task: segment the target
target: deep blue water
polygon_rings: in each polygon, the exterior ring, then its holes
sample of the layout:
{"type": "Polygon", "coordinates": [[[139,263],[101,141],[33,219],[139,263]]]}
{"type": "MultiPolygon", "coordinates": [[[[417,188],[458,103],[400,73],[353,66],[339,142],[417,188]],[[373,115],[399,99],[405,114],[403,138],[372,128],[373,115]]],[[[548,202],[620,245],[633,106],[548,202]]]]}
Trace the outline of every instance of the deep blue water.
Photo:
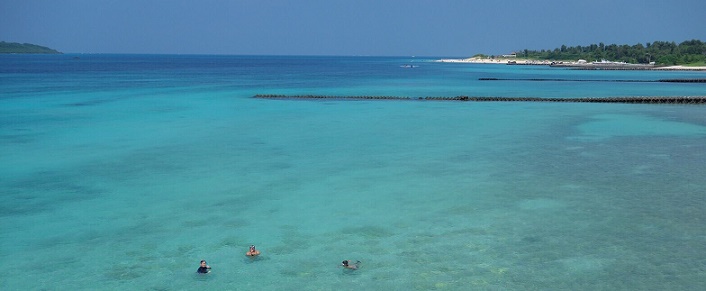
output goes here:
{"type": "Polygon", "coordinates": [[[595,97],[612,96],[705,96],[704,84],[605,82],[599,80],[653,80],[675,78],[704,78],[704,72],[578,71],[545,67],[436,63],[433,58],[393,57],[216,56],[170,55],[1,55],[0,60],[0,217],[0,290],[190,289],[278,290],[695,290],[706,284],[706,198],[706,107],[698,105],[603,104],[502,102],[348,101],[267,100],[251,98],[256,94],[306,94],[329,95],[595,97]],[[481,81],[477,78],[596,80],[579,82],[481,81]],[[360,270],[346,271],[338,266],[343,259],[363,261],[360,270]],[[263,254],[255,261],[243,256],[250,244],[256,244],[263,254]],[[207,276],[194,274],[201,258],[214,268],[207,276]]]}

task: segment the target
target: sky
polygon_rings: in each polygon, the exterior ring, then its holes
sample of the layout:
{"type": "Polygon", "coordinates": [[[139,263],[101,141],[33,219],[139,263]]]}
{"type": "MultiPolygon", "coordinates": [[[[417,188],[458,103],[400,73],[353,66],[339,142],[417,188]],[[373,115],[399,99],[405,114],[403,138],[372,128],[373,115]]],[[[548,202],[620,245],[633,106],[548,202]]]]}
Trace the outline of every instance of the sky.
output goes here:
{"type": "Polygon", "coordinates": [[[392,56],[451,56],[466,57],[481,53],[491,55],[503,54],[524,49],[552,49],[565,45],[569,46],[597,44],[633,44],[660,41],[680,42],[693,39],[706,40],[706,1],[702,0],[494,0],[199,0],[0,0],[0,41],[39,44],[67,53],[194,54],[392,56]]]}

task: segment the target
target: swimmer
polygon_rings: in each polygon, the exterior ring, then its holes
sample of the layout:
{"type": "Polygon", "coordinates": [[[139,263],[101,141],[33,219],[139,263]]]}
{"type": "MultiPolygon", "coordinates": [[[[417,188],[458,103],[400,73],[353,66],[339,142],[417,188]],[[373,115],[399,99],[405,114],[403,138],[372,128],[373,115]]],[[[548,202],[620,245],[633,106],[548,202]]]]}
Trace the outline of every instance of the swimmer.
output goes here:
{"type": "Polygon", "coordinates": [[[254,245],[251,245],[248,252],[246,252],[246,255],[249,256],[254,257],[260,255],[260,251],[256,249],[254,245]]]}
{"type": "Polygon", "coordinates": [[[349,260],[345,260],[343,261],[342,262],[342,266],[347,269],[357,270],[361,262],[357,260],[355,264],[351,264],[350,265],[349,260]]]}
{"type": "Polygon", "coordinates": [[[200,262],[200,266],[197,271],[197,273],[201,273],[205,274],[210,272],[211,268],[212,267],[208,266],[206,261],[205,260],[201,260],[200,262]]]}

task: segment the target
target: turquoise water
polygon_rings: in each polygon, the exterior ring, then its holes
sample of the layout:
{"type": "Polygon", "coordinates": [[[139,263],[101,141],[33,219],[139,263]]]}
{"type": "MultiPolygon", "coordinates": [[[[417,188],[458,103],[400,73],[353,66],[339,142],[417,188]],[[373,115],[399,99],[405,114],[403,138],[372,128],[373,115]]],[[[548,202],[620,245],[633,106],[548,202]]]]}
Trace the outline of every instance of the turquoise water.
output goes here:
{"type": "Polygon", "coordinates": [[[433,63],[421,58],[85,55],[0,56],[0,267],[0,289],[7,290],[224,290],[697,290],[706,284],[706,113],[705,106],[669,105],[388,101],[339,101],[264,100],[251,98],[254,94],[591,97],[610,96],[706,95],[704,84],[478,81],[478,77],[644,80],[675,78],[704,78],[704,72],[574,71],[542,67],[433,63]],[[363,261],[360,269],[349,273],[338,266],[343,259],[363,261]],[[199,260],[206,259],[214,270],[208,275],[195,274],[199,260]],[[255,261],[243,255],[253,243],[263,252],[255,261]],[[400,68],[412,62],[419,68],[400,68]]]}

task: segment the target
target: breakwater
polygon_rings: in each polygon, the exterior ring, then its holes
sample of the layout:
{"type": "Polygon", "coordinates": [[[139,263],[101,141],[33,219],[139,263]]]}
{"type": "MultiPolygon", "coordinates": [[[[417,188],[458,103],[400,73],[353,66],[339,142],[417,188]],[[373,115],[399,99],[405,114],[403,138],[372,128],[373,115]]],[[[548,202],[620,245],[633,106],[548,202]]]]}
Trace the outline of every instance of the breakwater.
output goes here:
{"type": "Polygon", "coordinates": [[[469,96],[437,97],[430,96],[420,97],[398,96],[344,96],[322,95],[289,95],[267,94],[257,94],[253,98],[266,99],[315,100],[391,100],[410,101],[414,100],[427,101],[454,101],[477,102],[553,102],[576,103],[620,103],[643,104],[706,104],[706,96],[674,96],[670,97],[658,96],[615,97],[584,97],[562,98],[521,97],[491,97],[469,96]]]}
{"type": "Polygon", "coordinates": [[[541,78],[479,78],[478,81],[542,81],[565,82],[656,82],[679,83],[706,83],[706,79],[670,79],[648,80],[619,80],[591,79],[563,79],[541,78]]]}
{"type": "MultiPolygon", "coordinates": [[[[621,71],[632,71],[636,70],[651,71],[706,71],[706,69],[700,68],[681,68],[661,67],[641,66],[643,67],[637,66],[563,66],[573,70],[598,70],[621,71]]],[[[550,66],[553,67],[558,67],[556,66],[550,66]]]]}

